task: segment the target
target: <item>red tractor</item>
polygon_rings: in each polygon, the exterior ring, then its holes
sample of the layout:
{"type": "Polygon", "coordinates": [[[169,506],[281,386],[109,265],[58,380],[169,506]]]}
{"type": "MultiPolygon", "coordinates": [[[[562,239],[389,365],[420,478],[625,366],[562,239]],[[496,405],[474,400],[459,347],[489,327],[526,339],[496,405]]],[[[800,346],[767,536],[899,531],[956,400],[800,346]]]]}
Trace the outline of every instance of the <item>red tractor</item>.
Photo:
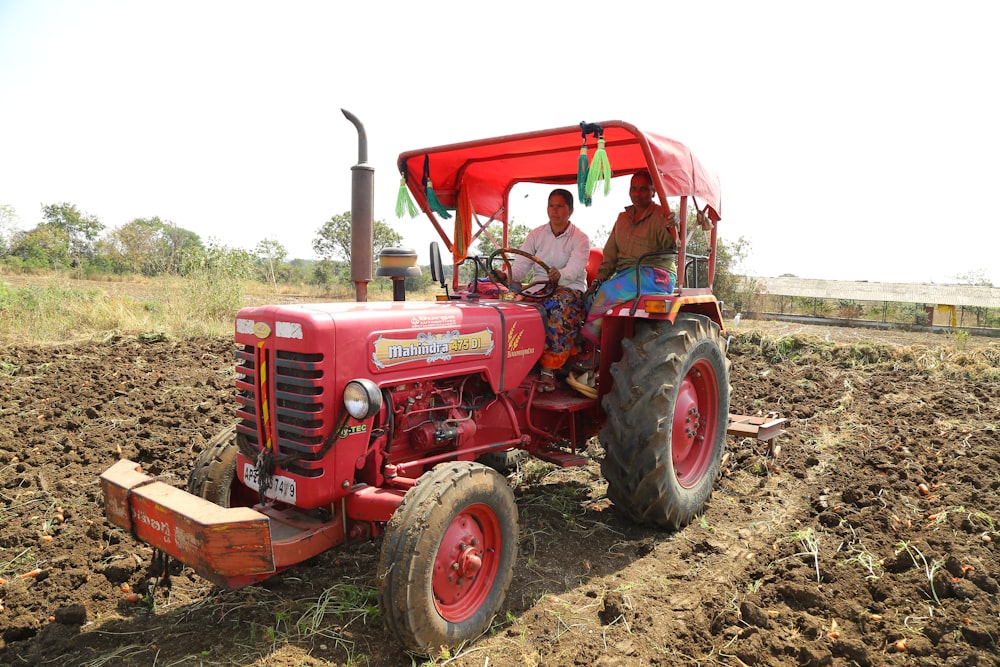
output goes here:
{"type": "MultiPolygon", "coordinates": [[[[581,146],[598,133],[616,176],[648,170],[660,199],[679,198],[679,236],[685,240],[690,207],[717,223],[720,211],[719,183],[683,145],[619,121],[566,127],[404,152],[397,163],[406,185],[457,263],[448,290],[437,243],[431,245],[431,272],[445,291],[435,302],[406,301],[403,279],[417,271],[415,252],[384,251],[379,272],[396,280],[393,302],[366,302],[372,264],[371,185],[363,126],[345,111],[359,131],[360,163],[354,169],[352,274],[358,302],[248,307],[237,313],[236,424],[201,453],[184,491],[144,475],[136,463],[123,459],[100,476],[108,519],[222,588],[232,589],[258,582],[334,547],[382,537],[378,575],[381,607],[388,627],[408,649],[425,652],[477,638],[502,606],[517,555],[519,513],[506,478],[482,460],[518,450],[564,467],[583,464],[587,440],[598,433],[606,455],[601,464],[611,501],[634,522],[679,529],[704,510],[720,470],[727,432],[768,439],[780,433],[782,420],[729,416],[729,366],[721,338],[721,308],[711,290],[716,254],[692,258],[681,243],[677,251],[681,271],[673,295],[644,295],[609,312],[604,320],[596,391],[590,397],[566,387],[549,393],[536,392],[544,337],[542,309],[537,302],[486,296],[473,279],[470,289],[459,289],[459,270],[470,244],[489,222],[500,221],[506,246],[510,188],[519,183],[576,184],[581,146]]],[[[475,274],[491,268],[473,258],[475,274]]]]}

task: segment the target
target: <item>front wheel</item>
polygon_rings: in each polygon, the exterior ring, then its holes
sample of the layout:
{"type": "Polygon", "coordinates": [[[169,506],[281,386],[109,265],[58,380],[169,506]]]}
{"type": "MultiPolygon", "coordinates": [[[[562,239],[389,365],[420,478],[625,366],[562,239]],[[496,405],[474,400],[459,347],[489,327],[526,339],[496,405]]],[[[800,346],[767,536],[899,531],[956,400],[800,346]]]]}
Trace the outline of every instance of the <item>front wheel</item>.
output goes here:
{"type": "Polygon", "coordinates": [[[409,490],[385,530],[378,569],[381,607],[388,627],[411,650],[431,655],[475,638],[485,631],[502,604],[512,578],[518,539],[517,511],[513,493],[503,478],[494,470],[473,462],[451,462],[438,465],[409,490]]]}
{"type": "Polygon", "coordinates": [[[234,423],[221,431],[212,438],[198,456],[188,478],[187,485],[188,492],[212,502],[222,507],[253,506],[258,496],[238,482],[236,474],[237,455],[239,450],[236,440],[236,424],[234,423]]]}
{"type": "Polygon", "coordinates": [[[636,522],[671,528],[683,527],[704,510],[720,470],[728,421],[729,397],[728,362],[722,350],[718,327],[706,317],[681,312],[672,326],[667,323],[637,326],[635,337],[622,341],[623,357],[610,367],[614,385],[602,404],[608,419],[599,436],[607,454],[602,462],[602,472],[608,483],[608,495],[618,508],[636,522]]]}

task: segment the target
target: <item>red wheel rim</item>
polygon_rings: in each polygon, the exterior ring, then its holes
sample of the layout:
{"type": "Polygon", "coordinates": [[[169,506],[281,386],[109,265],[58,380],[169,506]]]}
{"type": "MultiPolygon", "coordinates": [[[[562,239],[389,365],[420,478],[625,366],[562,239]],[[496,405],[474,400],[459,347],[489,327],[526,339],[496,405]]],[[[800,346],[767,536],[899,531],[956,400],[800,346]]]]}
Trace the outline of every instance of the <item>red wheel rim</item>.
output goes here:
{"type": "Polygon", "coordinates": [[[491,591],[499,566],[499,557],[503,539],[500,524],[495,514],[488,505],[476,504],[468,507],[458,514],[448,528],[440,544],[435,561],[432,583],[437,610],[445,620],[455,623],[461,622],[471,617],[486,601],[491,591]]]}
{"type": "Polygon", "coordinates": [[[683,486],[689,488],[697,484],[706,472],[714,450],[719,405],[717,380],[712,365],[705,360],[699,360],[691,368],[682,381],[678,392],[673,418],[671,447],[674,470],[679,483],[683,486]]]}

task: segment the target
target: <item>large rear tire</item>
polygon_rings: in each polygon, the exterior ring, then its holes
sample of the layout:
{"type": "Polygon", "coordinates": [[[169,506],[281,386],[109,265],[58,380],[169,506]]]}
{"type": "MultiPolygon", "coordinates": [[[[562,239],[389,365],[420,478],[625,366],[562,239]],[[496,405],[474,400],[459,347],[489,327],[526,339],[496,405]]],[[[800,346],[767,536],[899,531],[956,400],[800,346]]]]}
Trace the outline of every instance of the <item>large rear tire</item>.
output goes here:
{"type": "Polygon", "coordinates": [[[386,527],[378,569],[381,607],[388,629],[396,635],[409,650],[436,656],[444,647],[454,647],[477,637],[485,631],[502,604],[512,578],[518,539],[517,509],[513,493],[501,475],[486,466],[470,462],[452,462],[439,465],[422,477],[417,485],[410,489],[386,527]]]}
{"type": "Polygon", "coordinates": [[[236,423],[221,431],[210,440],[198,456],[188,478],[187,491],[223,507],[244,506],[252,506],[257,499],[251,490],[238,483],[236,475],[237,456],[239,449],[236,443],[236,423]]]}
{"type": "Polygon", "coordinates": [[[718,326],[706,317],[681,312],[674,323],[637,323],[635,337],[622,341],[623,357],[610,367],[614,386],[601,402],[608,419],[599,436],[606,452],[601,471],[608,483],[608,496],[620,510],[636,522],[670,528],[681,528],[703,511],[719,473],[725,445],[729,405],[729,362],[722,351],[718,326]]]}

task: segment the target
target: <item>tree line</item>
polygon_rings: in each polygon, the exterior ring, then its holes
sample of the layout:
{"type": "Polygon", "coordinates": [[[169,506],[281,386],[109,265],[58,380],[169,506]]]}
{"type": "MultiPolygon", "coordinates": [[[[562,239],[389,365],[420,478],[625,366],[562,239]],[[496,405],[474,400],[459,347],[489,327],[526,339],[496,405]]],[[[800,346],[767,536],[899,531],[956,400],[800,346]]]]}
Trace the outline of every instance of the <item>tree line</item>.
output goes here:
{"type": "MultiPolygon", "coordinates": [[[[311,245],[319,260],[289,259],[286,248],[275,238],[264,238],[251,250],[228,247],[212,240],[206,241],[197,234],[161,217],[135,218],[120,227],[109,229],[95,216],[83,212],[70,202],[41,205],[41,222],[26,231],[19,228],[17,214],[11,206],[0,204],[0,265],[15,270],[72,270],[82,275],[196,276],[207,273],[241,279],[256,279],[268,284],[309,284],[323,286],[350,284],[351,218],[349,211],[333,215],[318,227],[311,245]]],[[[716,296],[738,311],[757,286],[734,272],[749,255],[750,243],[742,237],[734,242],[718,241],[715,286],[716,296]]],[[[400,246],[404,238],[382,219],[373,223],[373,246],[375,261],[383,248],[400,246]]],[[[478,239],[474,251],[485,257],[498,248],[502,230],[499,223],[492,223],[478,239]]],[[[512,221],[507,239],[510,247],[520,247],[530,228],[512,221]]],[[[407,279],[407,290],[424,289],[430,286],[429,270],[419,277],[407,279]]],[[[692,240],[689,252],[707,253],[708,238],[700,231],[692,240]]],[[[609,230],[599,230],[591,245],[602,246],[609,230]]],[[[689,228],[696,228],[696,219],[690,218],[689,228]]]]}
{"type": "MultiPolygon", "coordinates": [[[[312,246],[320,260],[289,259],[286,248],[275,238],[261,239],[252,250],[228,247],[213,240],[206,241],[196,233],[160,217],[136,218],[117,228],[108,228],[95,216],[88,214],[69,202],[41,205],[41,222],[28,229],[20,229],[18,215],[12,206],[0,204],[0,264],[12,270],[73,270],[81,274],[139,275],[149,277],[168,275],[187,276],[209,270],[242,279],[258,279],[267,283],[325,284],[350,280],[350,211],[334,215],[317,229],[312,246]]],[[[374,256],[386,247],[399,246],[403,237],[382,220],[374,223],[374,256]]]]}

